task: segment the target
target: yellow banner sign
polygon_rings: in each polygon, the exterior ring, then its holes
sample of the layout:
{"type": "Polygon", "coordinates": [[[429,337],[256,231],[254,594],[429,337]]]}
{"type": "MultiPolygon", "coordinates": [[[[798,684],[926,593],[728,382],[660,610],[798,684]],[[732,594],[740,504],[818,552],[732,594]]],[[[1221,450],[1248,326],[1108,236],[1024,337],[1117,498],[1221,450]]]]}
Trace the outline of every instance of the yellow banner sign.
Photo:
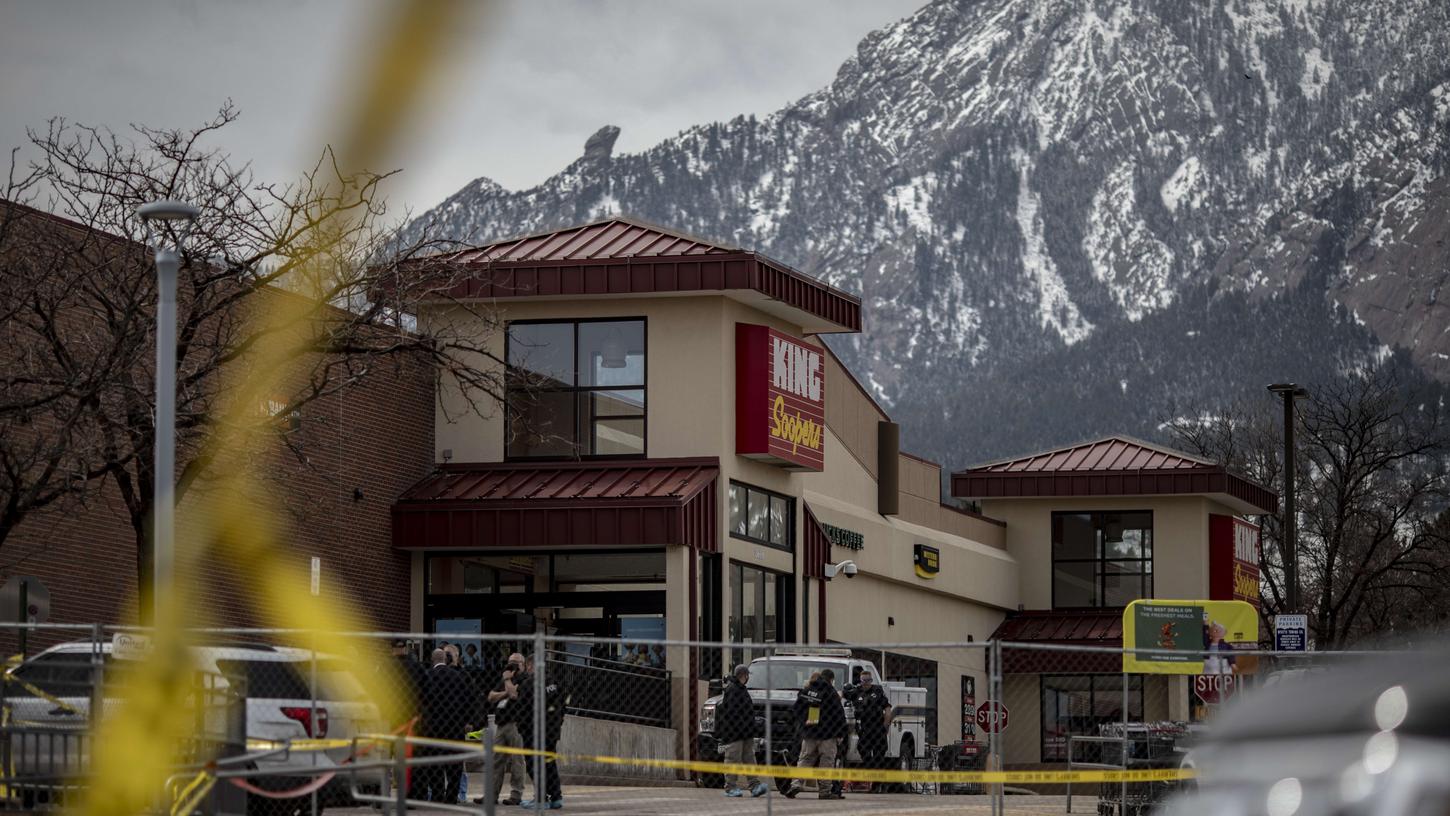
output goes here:
{"type": "Polygon", "coordinates": [[[1163,600],[1144,599],[1131,602],[1124,610],[1122,626],[1125,649],[1142,650],[1136,653],[1124,651],[1123,672],[1200,675],[1205,674],[1240,674],[1252,671],[1254,662],[1234,655],[1236,650],[1256,648],[1259,640],[1258,611],[1245,601],[1163,600]]]}

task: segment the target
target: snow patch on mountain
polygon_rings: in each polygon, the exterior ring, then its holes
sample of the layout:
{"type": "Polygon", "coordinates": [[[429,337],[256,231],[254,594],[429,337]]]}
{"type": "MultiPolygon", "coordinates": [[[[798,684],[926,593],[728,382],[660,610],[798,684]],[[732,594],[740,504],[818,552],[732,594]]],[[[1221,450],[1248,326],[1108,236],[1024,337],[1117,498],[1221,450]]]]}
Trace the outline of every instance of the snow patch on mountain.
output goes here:
{"type": "Polygon", "coordinates": [[[1300,81],[1300,89],[1305,98],[1317,100],[1321,97],[1328,83],[1333,72],[1333,65],[1322,57],[1320,48],[1314,47],[1309,49],[1304,56],[1304,69],[1300,81]]]}
{"type": "Polygon", "coordinates": [[[1167,209],[1172,213],[1176,213],[1181,203],[1186,203],[1191,210],[1201,205],[1203,198],[1203,191],[1201,187],[1201,167],[1199,159],[1195,156],[1189,156],[1183,160],[1170,177],[1160,188],[1160,198],[1167,209]]]}
{"type": "Polygon", "coordinates": [[[1046,246],[1040,212],[1041,205],[1039,196],[1031,187],[1025,153],[1017,151],[1013,156],[1019,167],[1019,180],[1016,219],[1022,238],[1022,267],[1024,275],[1032,281],[1036,294],[1040,326],[1052,328],[1066,344],[1071,345],[1085,339],[1091,334],[1093,326],[1081,316],[1046,246]]]}
{"type": "Polygon", "coordinates": [[[1173,273],[1174,252],[1155,236],[1137,211],[1133,162],[1124,162],[1114,169],[1094,196],[1083,242],[1083,250],[1090,260],[1094,278],[1106,285],[1110,294],[1130,322],[1137,322],[1150,312],[1167,307],[1174,301],[1173,273]]]}

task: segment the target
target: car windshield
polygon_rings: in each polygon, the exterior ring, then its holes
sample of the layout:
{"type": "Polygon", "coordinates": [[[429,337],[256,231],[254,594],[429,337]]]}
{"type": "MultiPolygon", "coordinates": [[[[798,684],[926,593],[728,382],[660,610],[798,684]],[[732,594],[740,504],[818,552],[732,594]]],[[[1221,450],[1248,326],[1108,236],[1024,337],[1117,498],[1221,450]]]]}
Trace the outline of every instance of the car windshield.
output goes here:
{"type": "Polygon", "coordinates": [[[831,668],[835,673],[833,684],[839,691],[845,671],[844,664],[823,663],[816,661],[809,662],[774,658],[768,658],[754,662],[750,666],[750,677],[746,687],[759,690],[774,689],[799,689],[804,687],[813,673],[825,668],[831,668]]]}

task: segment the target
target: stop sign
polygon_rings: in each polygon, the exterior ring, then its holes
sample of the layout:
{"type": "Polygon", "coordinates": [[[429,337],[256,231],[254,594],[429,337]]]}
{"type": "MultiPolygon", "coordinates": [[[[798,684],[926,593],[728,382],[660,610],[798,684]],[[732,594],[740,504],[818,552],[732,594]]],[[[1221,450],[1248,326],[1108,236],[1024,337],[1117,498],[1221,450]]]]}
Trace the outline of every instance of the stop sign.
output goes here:
{"type": "Polygon", "coordinates": [[[1197,675],[1194,679],[1194,692],[1204,703],[1212,705],[1222,703],[1232,696],[1236,689],[1235,676],[1230,674],[1212,674],[1210,675],[1197,675]]]}
{"type": "Polygon", "coordinates": [[[989,733],[999,733],[1007,728],[1008,720],[1008,709],[1001,702],[994,700],[989,700],[984,702],[977,708],[975,718],[978,727],[989,733]]]}

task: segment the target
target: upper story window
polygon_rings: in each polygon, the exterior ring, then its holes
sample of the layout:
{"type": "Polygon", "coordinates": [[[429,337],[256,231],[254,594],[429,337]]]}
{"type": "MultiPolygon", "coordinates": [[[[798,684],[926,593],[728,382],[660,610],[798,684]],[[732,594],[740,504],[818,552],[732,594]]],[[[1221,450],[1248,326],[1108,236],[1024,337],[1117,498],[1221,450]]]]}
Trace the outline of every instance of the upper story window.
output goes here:
{"type": "Polygon", "coordinates": [[[1052,514],[1053,608],[1096,607],[1123,607],[1133,600],[1152,597],[1152,512],[1056,512],[1052,514]]]}
{"type": "Polygon", "coordinates": [[[751,486],[731,481],[729,488],[730,528],[731,536],[788,551],[793,551],[793,521],[794,499],[751,486]]]}
{"type": "Polygon", "coordinates": [[[547,321],[515,321],[508,324],[506,354],[509,369],[507,451],[508,458],[556,458],[642,456],[645,452],[646,402],[645,320],[641,319],[611,320],[547,321]]]}

